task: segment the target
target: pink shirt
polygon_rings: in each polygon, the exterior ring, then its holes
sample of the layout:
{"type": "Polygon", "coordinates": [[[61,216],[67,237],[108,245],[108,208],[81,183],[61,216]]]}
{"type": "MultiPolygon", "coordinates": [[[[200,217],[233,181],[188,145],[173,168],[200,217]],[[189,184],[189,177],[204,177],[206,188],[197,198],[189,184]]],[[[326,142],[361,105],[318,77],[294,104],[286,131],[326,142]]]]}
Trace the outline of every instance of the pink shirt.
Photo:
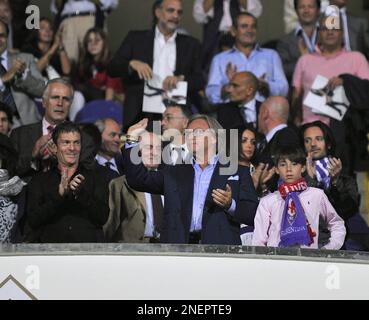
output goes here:
{"type": "MultiPolygon", "coordinates": [[[[325,194],[322,190],[315,188],[309,188],[301,193],[299,197],[303,209],[313,231],[317,234],[314,238],[314,243],[309,248],[314,249],[318,249],[319,223],[319,216],[321,216],[327,223],[331,236],[328,244],[324,246],[325,249],[338,250],[341,248],[344,242],[346,231],[342,218],[338,215],[325,194]]],[[[261,199],[255,218],[255,227],[252,245],[257,246],[279,247],[280,237],[282,218],[285,202],[278,191],[261,199]]]]}
{"type": "MultiPolygon", "coordinates": [[[[369,79],[369,65],[365,57],[359,52],[348,52],[344,49],[334,57],[329,58],[322,56],[319,52],[303,55],[298,61],[293,78],[293,87],[304,90],[304,100],[310,89],[317,75],[323,76],[329,79],[346,73],[354,75],[362,79],[369,79]]],[[[329,117],[317,115],[312,112],[310,108],[303,106],[303,123],[307,123],[320,120],[329,125],[329,117]]]]}

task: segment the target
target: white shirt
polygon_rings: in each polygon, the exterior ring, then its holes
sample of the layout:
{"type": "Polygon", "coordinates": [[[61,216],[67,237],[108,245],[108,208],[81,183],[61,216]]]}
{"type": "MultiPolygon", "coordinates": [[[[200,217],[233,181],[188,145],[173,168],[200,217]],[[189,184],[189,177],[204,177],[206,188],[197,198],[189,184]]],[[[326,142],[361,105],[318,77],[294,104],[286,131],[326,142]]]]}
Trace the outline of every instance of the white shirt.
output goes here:
{"type": "MultiPolygon", "coordinates": [[[[201,24],[206,24],[210,19],[214,17],[214,8],[211,8],[206,14],[204,10],[203,5],[204,0],[195,0],[193,8],[193,16],[196,21],[201,24]]],[[[230,9],[230,0],[223,0],[223,16],[219,27],[219,31],[223,31],[227,32],[231,29],[232,25],[232,19],[230,9]]],[[[247,0],[247,10],[240,6],[240,12],[249,12],[257,18],[262,14],[263,7],[259,0],[247,0]]]]}
{"type": "Polygon", "coordinates": [[[166,41],[165,37],[160,31],[157,26],[155,30],[154,50],[153,71],[154,75],[159,76],[162,81],[169,76],[173,76],[176,66],[176,43],[177,31],[166,41]]]}
{"type": "Polygon", "coordinates": [[[255,123],[257,122],[256,107],[256,99],[254,99],[250,101],[243,106],[244,107],[243,112],[244,119],[246,122],[247,123],[255,123]]]}
{"type": "MultiPolygon", "coordinates": [[[[146,222],[144,234],[145,237],[157,237],[160,235],[158,234],[154,234],[155,232],[154,218],[153,211],[153,207],[151,195],[150,193],[143,193],[145,194],[146,206],[146,222]]],[[[163,206],[164,206],[164,198],[162,195],[161,198],[163,206]]]]}
{"type": "MultiPolygon", "coordinates": [[[[62,16],[65,15],[72,14],[78,12],[82,13],[85,12],[95,12],[96,10],[95,4],[88,0],[79,0],[81,1],[68,0],[66,3],[62,12],[62,16]]],[[[119,0],[100,0],[101,7],[105,12],[105,10],[114,9],[118,6],[119,2],[119,0]]],[[[50,9],[53,14],[57,14],[57,9],[55,4],[55,0],[52,0],[50,9]]]]}
{"type": "Polygon", "coordinates": [[[182,158],[182,162],[186,159],[189,153],[189,151],[186,143],[183,144],[179,146],[175,145],[172,143],[170,143],[170,153],[172,164],[176,164],[178,156],[177,152],[173,152],[174,149],[176,148],[180,148],[182,149],[181,154],[182,158]]]}
{"type": "Polygon", "coordinates": [[[274,128],[266,135],[266,139],[268,143],[272,140],[275,134],[279,131],[287,127],[287,125],[285,124],[281,124],[274,128]]]}
{"type": "Polygon", "coordinates": [[[112,164],[108,168],[120,174],[115,160],[113,157],[111,160],[107,160],[107,159],[98,154],[97,154],[95,158],[98,163],[102,166],[107,166],[105,165],[108,161],[109,162],[112,164]]]}

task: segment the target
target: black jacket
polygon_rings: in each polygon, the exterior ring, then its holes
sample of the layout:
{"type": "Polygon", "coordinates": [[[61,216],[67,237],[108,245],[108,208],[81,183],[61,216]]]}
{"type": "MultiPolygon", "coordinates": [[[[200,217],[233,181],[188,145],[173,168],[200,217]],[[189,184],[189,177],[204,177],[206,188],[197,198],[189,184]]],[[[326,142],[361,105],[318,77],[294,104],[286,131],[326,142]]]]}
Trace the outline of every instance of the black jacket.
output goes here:
{"type": "MultiPolygon", "coordinates": [[[[142,105],[143,99],[144,81],[140,79],[137,73],[130,69],[129,64],[131,60],[139,60],[146,63],[153,69],[155,30],[147,30],[143,31],[130,31],[108,66],[108,74],[113,77],[121,77],[125,85],[126,95],[124,106],[123,129],[125,130],[130,126],[142,118],[142,105]]],[[[196,39],[186,35],[178,34],[176,40],[176,46],[177,54],[174,75],[184,75],[185,79],[188,83],[188,102],[194,94],[201,90],[204,86],[204,80],[201,72],[200,49],[200,44],[196,39]]]]}

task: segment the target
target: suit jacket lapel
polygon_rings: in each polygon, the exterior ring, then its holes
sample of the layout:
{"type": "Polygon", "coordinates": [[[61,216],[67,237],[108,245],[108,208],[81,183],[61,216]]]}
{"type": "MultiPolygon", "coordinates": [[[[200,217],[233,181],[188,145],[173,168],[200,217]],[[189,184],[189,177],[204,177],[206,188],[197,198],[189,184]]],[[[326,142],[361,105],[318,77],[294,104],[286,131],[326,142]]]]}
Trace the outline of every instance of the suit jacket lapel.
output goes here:
{"type": "Polygon", "coordinates": [[[183,54],[185,51],[186,50],[184,40],[181,36],[182,35],[177,34],[176,41],[176,69],[174,73],[176,75],[180,75],[184,73],[184,68],[183,66],[185,58],[183,55],[183,54]]]}

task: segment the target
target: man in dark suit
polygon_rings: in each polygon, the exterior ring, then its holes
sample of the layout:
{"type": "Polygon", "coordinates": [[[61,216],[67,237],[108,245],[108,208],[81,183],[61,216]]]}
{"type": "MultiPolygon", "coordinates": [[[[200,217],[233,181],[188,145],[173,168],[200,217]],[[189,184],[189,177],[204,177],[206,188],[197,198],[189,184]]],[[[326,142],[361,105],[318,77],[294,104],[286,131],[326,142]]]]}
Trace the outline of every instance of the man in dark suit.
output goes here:
{"type": "MultiPolygon", "coordinates": [[[[45,109],[45,115],[42,121],[28,125],[19,127],[11,132],[11,139],[16,149],[19,153],[19,158],[17,166],[17,174],[23,177],[30,177],[37,171],[43,170],[49,164],[50,157],[55,156],[55,146],[52,142],[51,136],[52,132],[57,125],[63,122],[67,119],[70,107],[72,103],[74,92],[72,85],[67,81],[63,79],[56,79],[49,82],[43,94],[43,105],[45,109]]],[[[91,157],[93,153],[94,147],[93,141],[88,135],[82,134],[82,146],[81,161],[85,163],[91,161],[91,157]]]]}
{"type": "Polygon", "coordinates": [[[349,0],[330,0],[330,4],[337,6],[340,10],[340,14],[342,18],[342,22],[344,33],[345,46],[346,50],[351,51],[358,51],[364,54],[368,59],[369,55],[369,32],[367,19],[353,16],[347,12],[347,5],[349,0]]]}
{"type": "Polygon", "coordinates": [[[291,32],[278,41],[276,49],[281,57],[284,69],[288,82],[291,83],[296,64],[302,54],[315,52],[315,48],[318,38],[318,20],[320,12],[321,3],[320,0],[295,0],[294,3],[298,19],[298,26],[291,32]]]}
{"type": "MultiPolygon", "coordinates": [[[[238,156],[226,162],[222,155],[225,146],[220,144],[217,151],[217,132],[222,128],[216,120],[204,115],[196,115],[191,118],[186,132],[188,146],[193,156],[192,164],[169,166],[164,165],[160,171],[154,172],[147,171],[142,164],[136,165],[135,154],[137,150],[127,147],[123,152],[123,156],[127,170],[127,181],[133,189],[164,195],[164,217],[161,236],[161,243],[197,243],[206,244],[237,245],[241,244],[240,235],[240,222],[252,226],[258,202],[249,171],[241,169],[238,165],[238,156]]],[[[128,145],[138,140],[133,137],[146,128],[148,120],[144,119],[129,129],[128,133],[130,137],[128,145]]]]}
{"type": "Polygon", "coordinates": [[[289,146],[294,145],[298,146],[301,144],[298,129],[288,123],[289,113],[289,103],[285,97],[269,97],[261,106],[258,118],[260,132],[265,135],[265,139],[259,147],[259,162],[265,163],[271,166],[274,166],[273,159],[273,151],[277,148],[283,146],[289,146]]]}
{"type": "Polygon", "coordinates": [[[27,222],[31,228],[29,239],[35,242],[46,243],[60,243],[103,242],[104,238],[102,227],[106,221],[109,213],[108,198],[108,185],[104,176],[95,170],[90,170],[80,163],[81,141],[81,132],[77,125],[67,121],[58,125],[52,133],[52,138],[56,148],[57,163],[46,172],[40,172],[35,175],[28,186],[27,222]]]}
{"type": "Polygon", "coordinates": [[[95,158],[99,165],[107,167],[110,170],[119,175],[123,175],[123,165],[122,158],[120,150],[121,139],[121,126],[113,119],[108,118],[106,119],[101,119],[96,121],[95,124],[99,130],[101,135],[101,145],[99,151],[95,158]]]}
{"type": "Polygon", "coordinates": [[[258,124],[258,116],[261,103],[255,99],[258,88],[258,80],[251,72],[239,72],[234,75],[231,80],[228,91],[229,93],[230,103],[219,105],[217,113],[217,119],[224,129],[235,129],[250,123],[256,128],[258,124]]]}
{"type": "MultiPolygon", "coordinates": [[[[204,84],[201,71],[200,48],[199,42],[194,38],[176,33],[182,17],[182,0],[163,0],[161,4],[155,11],[158,22],[154,30],[140,31],[131,31],[127,36],[113,58],[108,67],[108,72],[111,77],[122,77],[126,86],[126,97],[124,107],[124,120],[123,131],[127,131],[128,127],[135,123],[143,117],[142,109],[144,86],[144,81],[151,79],[154,75],[159,76],[162,81],[162,90],[169,91],[176,87],[178,81],[184,81],[188,82],[188,105],[192,96],[203,88],[204,84]]],[[[151,113],[150,118],[154,117],[151,113]]],[[[156,117],[160,119],[161,115],[156,117]]]]}

